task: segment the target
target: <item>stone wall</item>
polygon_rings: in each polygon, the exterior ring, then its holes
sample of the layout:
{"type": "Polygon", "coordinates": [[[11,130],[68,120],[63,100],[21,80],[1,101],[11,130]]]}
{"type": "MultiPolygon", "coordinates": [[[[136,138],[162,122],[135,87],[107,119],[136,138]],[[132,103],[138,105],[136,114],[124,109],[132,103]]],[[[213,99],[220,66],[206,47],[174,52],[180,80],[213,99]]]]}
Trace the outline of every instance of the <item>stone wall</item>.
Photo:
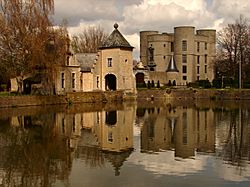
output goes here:
{"type": "Polygon", "coordinates": [[[66,95],[44,96],[10,96],[0,97],[0,107],[19,107],[28,106],[47,105],[65,104],[82,103],[88,103],[103,102],[118,101],[122,101],[123,99],[123,93],[122,91],[118,91],[114,92],[111,91],[107,92],[77,92],[67,93],[66,95]]]}
{"type": "MultiPolygon", "coordinates": [[[[68,104],[91,103],[104,103],[117,101],[130,100],[134,100],[136,96],[132,95],[127,95],[125,96],[123,91],[111,91],[103,92],[97,91],[95,92],[77,92],[67,93],[66,95],[44,96],[10,96],[0,97],[0,108],[7,107],[13,107],[36,106],[40,105],[42,106],[47,105],[68,104]]],[[[175,100],[181,101],[185,100],[189,100],[189,101],[202,99],[211,100],[218,100],[216,101],[225,100],[250,100],[250,90],[229,90],[197,89],[167,89],[163,90],[153,89],[149,90],[148,89],[144,90],[137,90],[137,100],[143,99],[150,100],[165,99],[170,101],[175,100]]]]}
{"type": "Polygon", "coordinates": [[[250,90],[236,90],[238,89],[232,90],[226,90],[206,89],[166,89],[164,90],[138,90],[137,95],[137,99],[150,99],[148,100],[155,99],[163,99],[161,98],[173,100],[179,99],[177,100],[195,99],[199,99],[220,100],[250,100],[250,90]]]}
{"type": "Polygon", "coordinates": [[[4,97],[0,97],[0,107],[9,107],[26,106],[44,105],[51,105],[67,103],[66,99],[65,101],[65,96],[6,96],[4,97]]]}

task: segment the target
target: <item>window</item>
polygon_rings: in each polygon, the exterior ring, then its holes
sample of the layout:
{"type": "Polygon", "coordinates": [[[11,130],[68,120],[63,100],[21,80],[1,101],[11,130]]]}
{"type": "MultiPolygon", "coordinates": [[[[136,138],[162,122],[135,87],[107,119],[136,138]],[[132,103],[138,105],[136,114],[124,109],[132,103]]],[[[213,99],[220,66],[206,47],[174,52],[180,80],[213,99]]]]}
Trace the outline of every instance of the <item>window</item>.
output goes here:
{"type": "Polygon", "coordinates": [[[107,61],[108,59],[108,67],[112,67],[112,58],[108,58],[107,61]]]}
{"type": "Polygon", "coordinates": [[[205,55],[205,64],[207,64],[207,55],[205,55]]]}
{"type": "Polygon", "coordinates": [[[184,40],[182,42],[182,51],[187,51],[187,42],[188,41],[184,40]]]}
{"type": "Polygon", "coordinates": [[[183,80],[187,80],[187,76],[183,76],[183,80]]]}
{"type": "Polygon", "coordinates": [[[197,64],[200,64],[200,56],[198,54],[197,59],[197,64]]]}
{"type": "Polygon", "coordinates": [[[96,80],[97,82],[96,81],[97,84],[97,88],[99,88],[99,77],[98,75],[96,80]]]}
{"type": "Polygon", "coordinates": [[[166,47],[166,44],[162,45],[165,47],[166,47]]]}
{"type": "Polygon", "coordinates": [[[65,88],[65,77],[64,73],[61,73],[61,87],[64,88],[65,88]]]}
{"type": "Polygon", "coordinates": [[[197,52],[201,51],[200,50],[200,42],[197,42],[197,52]]]}
{"type": "Polygon", "coordinates": [[[174,52],[174,42],[171,42],[170,46],[171,44],[170,49],[171,47],[171,52],[174,52]]]}
{"type": "Polygon", "coordinates": [[[201,73],[199,72],[200,68],[201,67],[197,66],[197,74],[201,73]]]}
{"type": "Polygon", "coordinates": [[[197,76],[197,80],[199,80],[199,76],[197,76]]]}
{"type": "Polygon", "coordinates": [[[182,126],[183,130],[182,128],[183,132],[183,139],[182,143],[185,145],[187,145],[188,141],[187,130],[187,114],[185,111],[182,116],[182,122],[183,122],[182,126]]]}
{"type": "Polygon", "coordinates": [[[101,123],[100,122],[100,119],[99,112],[95,113],[97,114],[96,118],[97,116],[97,124],[101,123]]]}
{"type": "Polygon", "coordinates": [[[163,56],[163,60],[164,59],[167,57],[163,56]]]}
{"type": "Polygon", "coordinates": [[[73,117],[72,128],[73,132],[75,132],[75,128],[76,124],[75,121],[75,114],[73,117]]]}
{"type": "Polygon", "coordinates": [[[81,77],[80,82],[80,87],[82,91],[83,88],[83,81],[81,77]]]}
{"type": "Polygon", "coordinates": [[[108,125],[112,126],[116,124],[117,122],[117,111],[107,111],[106,114],[106,119],[105,123],[108,125]]]}
{"type": "Polygon", "coordinates": [[[174,44],[175,43],[171,42],[171,52],[174,52],[174,44]]]}
{"type": "Polygon", "coordinates": [[[205,50],[207,50],[207,42],[205,42],[205,50]]]}
{"type": "Polygon", "coordinates": [[[207,73],[207,65],[205,65],[205,73],[207,73]]]}
{"type": "Polygon", "coordinates": [[[149,47],[151,48],[148,49],[149,53],[149,61],[152,61],[150,62],[154,61],[154,48],[149,47]]]}
{"type": "Polygon", "coordinates": [[[64,135],[65,131],[65,120],[66,119],[62,118],[62,132],[64,135]]]}
{"type": "Polygon", "coordinates": [[[72,88],[75,88],[75,73],[72,73],[72,88]]]}
{"type": "Polygon", "coordinates": [[[69,62],[70,58],[71,57],[67,56],[67,60],[65,61],[67,61],[67,65],[69,65],[69,62]]]}
{"type": "Polygon", "coordinates": [[[108,142],[112,143],[113,141],[113,136],[112,132],[108,132],[108,142]]]}
{"type": "Polygon", "coordinates": [[[187,73],[187,66],[182,66],[182,73],[187,73]]]}
{"type": "Polygon", "coordinates": [[[182,63],[187,63],[187,55],[183,54],[182,57],[182,63]]]}

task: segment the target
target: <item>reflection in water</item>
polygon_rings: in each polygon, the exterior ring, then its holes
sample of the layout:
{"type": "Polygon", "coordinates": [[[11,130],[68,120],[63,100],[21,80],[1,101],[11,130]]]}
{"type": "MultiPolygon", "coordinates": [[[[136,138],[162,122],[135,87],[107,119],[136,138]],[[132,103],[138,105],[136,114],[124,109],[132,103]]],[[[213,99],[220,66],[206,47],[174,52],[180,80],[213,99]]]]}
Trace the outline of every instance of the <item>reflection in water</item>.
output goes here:
{"type": "Polygon", "coordinates": [[[173,108],[158,108],[159,113],[151,113],[152,109],[147,111],[143,117],[141,115],[142,120],[144,120],[141,135],[141,149],[145,152],[156,152],[162,150],[175,150],[175,157],[187,158],[195,156],[195,152],[209,152],[207,153],[215,152],[215,125],[213,122],[214,115],[212,110],[201,110],[199,109],[195,110],[191,108],[173,108]]]}
{"type": "Polygon", "coordinates": [[[144,170],[163,175],[186,176],[192,173],[201,173],[210,165],[215,171],[210,169],[208,173],[218,173],[213,175],[231,181],[247,181],[250,176],[250,169],[249,165],[250,157],[250,108],[213,107],[207,108],[182,106],[169,104],[165,106],[150,105],[146,107],[125,104],[120,108],[112,107],[90,111],[79,112],[75,110],[56,111],[48,113],[44,112],[30,115],[14,115],[0,119],[0,186],[53,186],[57,181],[61,181],[65,186],[70,186],[75,167],[73,163],[80,159],[82,164],[81,169],[92,168],[99,172],[109,164],[112,168],[112,175],[122,177],[124,165],[133,166],[133,170],[138,170],[139,166],[143,166],[144,170]],[[140,128],[140,134],[133,134],[136,128],[140,128]],[[207,163],[212,159],[212,164],[207,163]]]}
{"type": "Polygon", "coordinates": [[[25,116],[13,117],[5,120],[5,123],[0,125],[0,132],[1,142],[0,147],[1,151],[0,162],[3,171],[0,176],[2,177],[1,182],[3,186],[50,186],[58,178],[63,179],[68,176],[71,168],[71,156],[67,144],[67,139],[60,138],[55,131],[55,114],[44,114],[46,115],[34,116],[25,116]]]}

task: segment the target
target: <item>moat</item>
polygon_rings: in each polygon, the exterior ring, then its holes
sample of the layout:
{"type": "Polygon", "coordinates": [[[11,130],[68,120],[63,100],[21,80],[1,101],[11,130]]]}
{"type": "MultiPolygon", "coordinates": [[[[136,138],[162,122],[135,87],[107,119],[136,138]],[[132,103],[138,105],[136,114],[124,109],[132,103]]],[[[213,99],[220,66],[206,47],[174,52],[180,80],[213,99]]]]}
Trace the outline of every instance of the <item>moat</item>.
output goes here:
{"type": "Polygon", "coordinates": [[[41,106],[9,108],[0,108],[0,186],[53,186],[57,187],[108,186],[128,186],[132,187],[159,186],[250,186],[250,101],[201,101],[194,103],[187,101],[177,101],[173,102],[141,100],[137,102],[112,103],[91,103],[67,105],[41,106]]]}

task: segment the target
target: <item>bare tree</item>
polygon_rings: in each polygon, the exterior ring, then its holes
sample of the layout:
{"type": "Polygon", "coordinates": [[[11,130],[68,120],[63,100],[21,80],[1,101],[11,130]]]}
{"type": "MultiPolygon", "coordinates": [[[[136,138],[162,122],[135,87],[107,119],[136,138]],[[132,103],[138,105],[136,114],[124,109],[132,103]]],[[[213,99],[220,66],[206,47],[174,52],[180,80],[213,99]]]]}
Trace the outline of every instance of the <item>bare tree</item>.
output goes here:
{"type": "Polygon", "coordinates": [[[239,78],[239,66],[242,65],[243,72],[243,78],[246,78],[246,71],[248,64],[249,66],[249,61],[250,49],[249,51],[250,45],[249,39],[250,28],[247,20],[242,16],[240,16],[238,20],[237,20],[232,24],[228,24],[228,26],[218,33],[218,52],[216,64],[217,70],[218,71],[225,76],[232,78],[236,80],[239,78]]]}
{"type": "Polygon", "coordinates": [[[97,27],[92,27],[90,26],[83,30],[78,34],[73,36],[72,39],[72,43],[71,41],[72,48],[75,53],[94,53],[98,51],[98,48],[101,44],[107,37],[108,36],[104,29],[99,26],[97,27]]]}
{"type": "Polygon", "coordinates": [[[65,32],[63,29],[56,31],[53,29],[49,17],[53,13],[54,5],[54,0],[0,0],[0,56],[1,62],[0,69],[5,69],[8,77],[16,77],[18,85],[18,90],[21,94],[24,75],[31,73],[34,73],[34,70],[51,70],[52,64],[56,67],[57,62],[62,62],[62,59],[55,57],[62,57],[58,53],[63,51],[65,45],[61,44],[65,32]]]}

